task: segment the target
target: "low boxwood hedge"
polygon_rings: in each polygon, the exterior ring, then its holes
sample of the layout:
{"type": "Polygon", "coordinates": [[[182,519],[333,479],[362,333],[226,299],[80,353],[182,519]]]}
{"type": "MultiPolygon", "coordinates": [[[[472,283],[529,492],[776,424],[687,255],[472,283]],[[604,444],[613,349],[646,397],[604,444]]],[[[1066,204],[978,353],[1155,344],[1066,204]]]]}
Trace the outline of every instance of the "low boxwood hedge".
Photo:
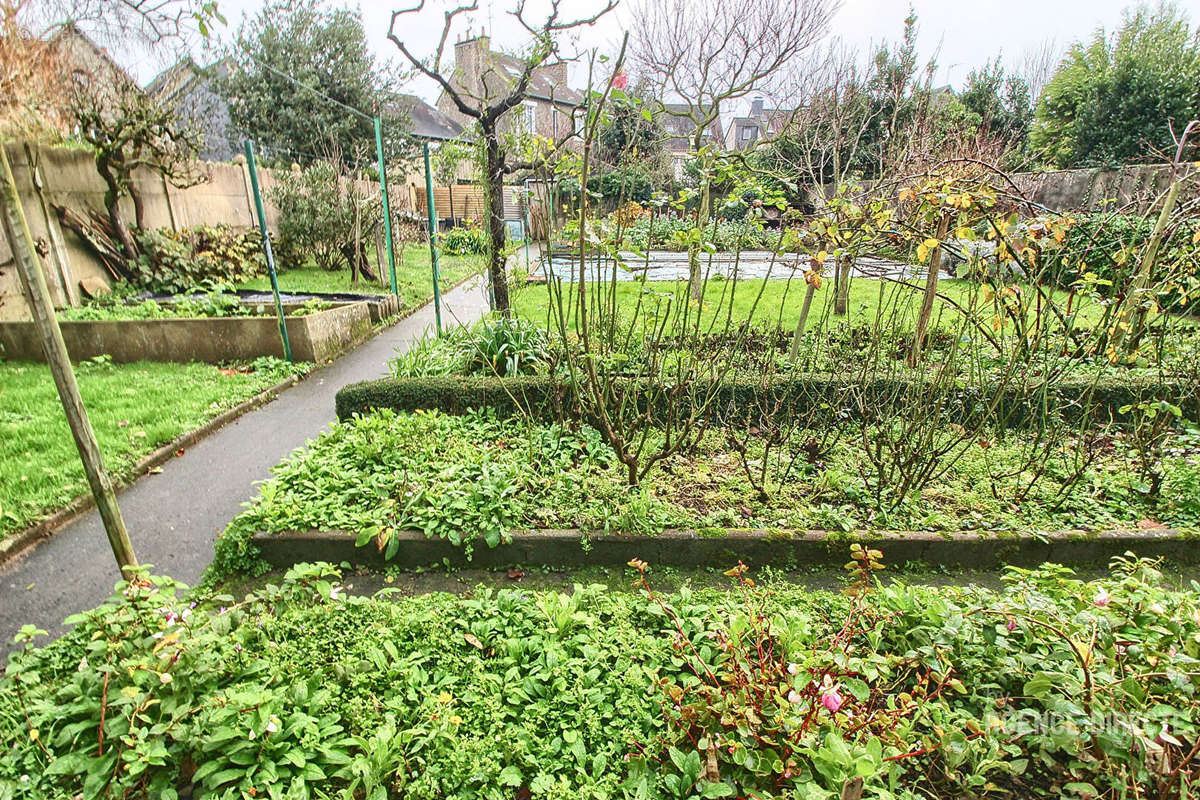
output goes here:
{"type": "MultiPolygon", "coordinates": [[[[481,376],[433,376],[409,378],[388,378],[351,384],[337,392],[336,407],[339,420],[383,408],[409,412],[421,409],[458,413],[477,408],[492,408],[500,417],[522,412],[541,418],[556,418],[558,410],[570,404],[567,384],[551,376],[518,376],[501,378],[481,376]]],[[[1066,419],[1077,419],[1090,409],[1102,420],[1124,421],[1129,415],[1120,409],[1147,399],[1167,399],[1183,405],[1185,416],[1195,419],[1200,408],[1200,399],[1179,381],[1127,376],[1065,380],[1048,389],[1035,385],[1005,387],[998,404],[997,418],[1014,427],[1050,413],[1061,412],[1066,419]]],[[[759,380],[732,378],[718,385],[712,409],[718,421],[745,417],[747,408],[784,408],[789,404],[827,403],[834,408],[845,407],[849,383],[844,375],[810,374],[784,377],[765,385],[759,380]]],[[[919,389],[911,379],[893,377],[876,379],[866,389],[871,402],[900,410],[919,389]]],[[[963,419],[985,399],[976,387],[950,387],[942,399],[954,418],[963,419]]],[[[641,410],[663,413],[669,404],[675,416],[686,412],[686,398],[673,397],[660,387],[647,388],[641,410]]]]}

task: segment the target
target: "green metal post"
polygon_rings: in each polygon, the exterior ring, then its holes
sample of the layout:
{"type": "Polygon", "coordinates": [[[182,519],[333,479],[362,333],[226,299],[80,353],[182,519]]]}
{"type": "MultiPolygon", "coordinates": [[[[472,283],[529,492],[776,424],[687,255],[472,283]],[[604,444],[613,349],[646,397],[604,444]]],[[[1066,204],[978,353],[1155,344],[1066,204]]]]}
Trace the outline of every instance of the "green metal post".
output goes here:
{"type": "Polygon", "coordinates": [[[386,165],[382,142],[382,126],[380,117],[376,115],[373,119],[379,171],[379,175],[384,221],[386,256],[388,261],[391,289],[393,294],[399,297],[393,250],[393,235],[386,175],[386,165]]]}
{"type": "Polygon", "coordinates": [[[284,355],[289,362],[293,361],[293,357],[285,321],[285,317],[279,291],[274,261],[259,184],[252,140],[245,140],[244,146],[259,225],[269,276],[275,302],[284,355]]]}
{"type": "Polygon", "coordinates": [[[433,284],[436,326],[439,338],[442,332],[439,265],[436,240],[437,234],[437,219],[433,191],[433,186],[430,162],[430,153],[428,141],[423,143],[423,150],[427,204],[429,239],[433,284]]]}

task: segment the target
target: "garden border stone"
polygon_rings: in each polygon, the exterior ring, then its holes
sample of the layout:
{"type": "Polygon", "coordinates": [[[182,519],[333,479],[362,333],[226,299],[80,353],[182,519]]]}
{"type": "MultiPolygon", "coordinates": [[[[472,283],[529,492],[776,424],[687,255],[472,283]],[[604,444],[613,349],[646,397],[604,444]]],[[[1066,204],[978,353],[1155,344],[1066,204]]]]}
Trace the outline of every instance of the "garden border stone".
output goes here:
{"type": "MultiPolygon", "coordinates": [[[[293,375],[279,382],[154,450],[134,464],[129,480],[117,483],[116,488],[120,489],[130,485],[148,471],[176,457],[178,451],[192,446],[225,425],[272,400],[285,390],[299,382],[304,376],[293,375]]],[[[95,506],[94,498],[90,492],[76,497],[65,506],[33,525],[0,538],[0,567],[24,554],[58,530],[95,506]]]]}
{"type": "MultiPolygon", "coordinates": [[[[174,318],[138,320],[68,320],[59,323],[70,357],[76,361],[107,355],[119,363],[142,361],[219,363],[268,356],[283,357],[278,320],[272,317],[174,318]]],[[[367,302],[354,302],[299,316],[285,317],[292,354],[296,360],[321,363],[331,360],[371,335],[373,322],[367,302]]],[[[34,323],[26,321],[0,321],[0,351],[10,360],[46,361],[34,323]]]]}
{"type": "Polygon", "coordinates": [[[854,532],[744,530],[667,530],[654,537],[568,529],[513,532],[509,542],[493,548],[477,542],[469,559],[464,549],[444,539],[431,539],[419,530],[397,532],[399,547],[393,558],[387,561],[375,546],[355,547],[355,536],[341,531],[314,531],[279,534],[256,533],[251,541],[267,564],[282,569],[297,563],[321,561],[371,567],[415,567],[446,563],[451,566],[484,568],[517,565],[541,565],[557,567],[620,566],[635,558],[654,564],[683,568],[731,566],[740,560],[754,567],[840,566],[848,560],[850,544],[856,542],[883,550],[887,563],[919,562],[950,567],[986,568],[1009,564],[1030,566],[1050,561],[1074,564],[1104,564],[1129,550],[1143,556],[1167,557],[1179,562],[1200,562],[1200,532],[1180,529],[1086,531],[1068,530],[1031,534],[911,531],[901,532],[854,532]]]}

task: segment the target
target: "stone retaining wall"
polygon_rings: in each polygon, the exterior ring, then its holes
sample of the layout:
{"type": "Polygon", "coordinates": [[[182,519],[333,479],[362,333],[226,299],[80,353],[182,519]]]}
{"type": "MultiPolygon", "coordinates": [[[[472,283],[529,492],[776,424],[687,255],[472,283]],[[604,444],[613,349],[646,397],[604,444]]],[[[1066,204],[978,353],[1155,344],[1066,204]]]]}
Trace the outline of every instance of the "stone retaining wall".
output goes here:
{"type": "MultiPolygon", "coordinates": [[[[283,357],[282,343],[276,316],[257,317],[198,318],[102,321],[61,321],[60,326],[71,358],[77,361],[107,354],[116,362],[154,361],[219,363],[268,356],[283,357]]],[[[370,335],[373,326],[368,303],[359,302],[336,306],[330,309],[301,316],[285,317],[293,358],[298,361],[326,362],[370,335]]],[[[10,360],[45,361],[35,326],[31,321],[0,322],[0,356],[10,360]]]]}

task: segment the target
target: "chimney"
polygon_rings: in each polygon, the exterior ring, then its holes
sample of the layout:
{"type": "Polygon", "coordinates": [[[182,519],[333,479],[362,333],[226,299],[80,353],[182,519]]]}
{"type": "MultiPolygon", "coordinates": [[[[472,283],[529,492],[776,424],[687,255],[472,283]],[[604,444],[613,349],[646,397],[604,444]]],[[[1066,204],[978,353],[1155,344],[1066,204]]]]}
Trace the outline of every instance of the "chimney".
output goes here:
{"type": "Polygon", "coordinates": [[[478,36],[471,38],[469,29],[466,38],[455,44],[455,66],[459,80],[463,82],[468,91],[475,93],[479,91],[479,82],[487,64],[490,60],[490,40],[486,33],[481,32],[478,36]]]}
{"type": "Polygon", "coordinates": [[[752,100],[751,115],[753,117],[760,117],[763,115],[764,107],[764,102],[763,98],[759,97],[752,100]]]}

